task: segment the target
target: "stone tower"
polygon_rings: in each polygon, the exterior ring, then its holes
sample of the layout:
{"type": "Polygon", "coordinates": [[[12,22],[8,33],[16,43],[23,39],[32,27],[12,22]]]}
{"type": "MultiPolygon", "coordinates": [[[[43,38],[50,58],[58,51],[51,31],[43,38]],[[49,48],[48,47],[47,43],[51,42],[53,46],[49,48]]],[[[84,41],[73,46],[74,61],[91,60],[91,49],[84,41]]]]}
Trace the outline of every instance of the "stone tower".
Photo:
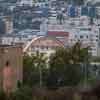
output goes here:
{"type": "MultiPolygon", "coordinates": [[[[22,48],[19,46],[10,45],[10,46],[9,45],[0,45],[0,89],[3,89],[3,86],[4,86],[4,79],[6,79],[4,76],[8,76],[4,74],[6,72],[2,70],[5,70],[5,68],[6,68],[6,71],[7,71],[8,75],[12,75],[12,74],[9,74],[9,71],[12,70],[12,68],[14,69],[15,72],[14,71],[13,84],[12,87],[13,89],[11,89],[11,92],[12,92],[12,90],[15,90],[17,88],[17,85],[19,81],[22,82],[22,71],[23,69],[22,69],[23,55],[22,55],[22,48]],[[10,68],[10,69],[6,68],[7,66],[5,66],[6,62],[9,61],[10,63],[9,67],[12,67],[12,68],[10,68]],[[3,72],[4,72],[4,73],[3,72]]],[[[12,77],[12,76],[11,76],[12,77]]],[[[6,80],[5,81],[6,81],[6,80]]]]}

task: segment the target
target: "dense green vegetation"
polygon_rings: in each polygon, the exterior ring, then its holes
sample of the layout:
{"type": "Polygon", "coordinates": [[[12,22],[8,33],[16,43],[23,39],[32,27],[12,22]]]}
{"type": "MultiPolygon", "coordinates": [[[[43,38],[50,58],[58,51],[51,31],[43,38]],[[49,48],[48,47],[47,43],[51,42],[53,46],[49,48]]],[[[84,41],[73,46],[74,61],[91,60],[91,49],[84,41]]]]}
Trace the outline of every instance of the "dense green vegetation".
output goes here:
{"type": "MultiPolygon", "coordinates": [[[[43,99],[50,100],[78,100],[73,98],[79,98],[78,95],[76,86],[77,87],[78,87],[84,83],[84,82],[89,83],[88,85],[94,84],[96,79],[95,75],[98,69],[96,66],[92,67],[89,65],[90,61],[94,60],[95,59],[91,59],[91,57],[89,53],[88,52],[88,48],[82,48],[80,42],[77,42],[75,45],[69,48],[60,48],[56,50],[56,52],[51,55],[49,59],[46,56],[46,54],[38,52],[38,51],[34,53],[31,55],[25,54],[23,58],[23,84],[18,86],[17,90],[13,93],[12,93],[7,96],[3,91],[1,92],[0,93],[0,100],[2,97],[2,100],[35,100],[45,100],[43,99]],[[76,97],[74,97],[74,93],[76,94],[76,97]]],[[[98,60],[99,62],[99,57],[98,60]]],[[[77,99],[80,100],[82,99],[77,99]]],[[[96,100],[95,98],[94,100],[96,100]]]]}
{"type": "Polygon", "coordinates": [[[24,56],[23,71],[23,82],[25,85],[34,86],[38,86],[42,87],[42,86],[50,88],[55,88],[63,86],[77,86],[81,80],[83,75],[82,71],[81,64],[86,63],[90,62],[89,61],[90,56],[88,52],[88,48],[83,48],[81,47],[81,43],[77,42],[73,47],[69,48],[63,48],[57,49],[55,53],[50,56],[49,61],[47,63],[48,59],[45,54],[37,52],[32,55],[31,56],[27,55],[24,56]]]}

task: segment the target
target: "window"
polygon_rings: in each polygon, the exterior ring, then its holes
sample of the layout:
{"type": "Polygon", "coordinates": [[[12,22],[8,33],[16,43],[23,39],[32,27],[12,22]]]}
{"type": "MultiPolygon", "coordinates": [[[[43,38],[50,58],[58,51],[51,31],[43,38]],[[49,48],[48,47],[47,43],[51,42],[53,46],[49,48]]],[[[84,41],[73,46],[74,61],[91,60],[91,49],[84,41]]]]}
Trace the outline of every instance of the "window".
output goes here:
{"type": "Polygon", "coordinates": [[[98,35],[95,36],[98,38],[98,35]]]}
{"type": "Polygon", "coordinates": [[[44,48],[44,46],[41,46],[42,51],[44,48]]]}
{"type": "Polygon", "coordinates": [[[95,40],[98,41],[98,39],[95,40]]]}
{"type": "Polygon", "coordinates": [[[48,46],[46,48],[48,51],[48,46]]]}
{"type": "Polygon", "coordinates": [[[85,37],[88,39],[88,36],[85,37]]]}
{"type": "Polygon", "coordinates": [[[81,34],[80,38],[82,39],[83,37],[81,34]]]}

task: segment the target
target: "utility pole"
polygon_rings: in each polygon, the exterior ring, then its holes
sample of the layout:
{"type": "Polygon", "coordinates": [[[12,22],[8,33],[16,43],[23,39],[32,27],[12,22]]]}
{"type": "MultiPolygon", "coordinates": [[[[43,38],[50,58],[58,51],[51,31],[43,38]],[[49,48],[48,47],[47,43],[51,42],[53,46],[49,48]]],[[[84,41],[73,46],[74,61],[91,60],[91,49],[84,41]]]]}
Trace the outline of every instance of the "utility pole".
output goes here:
{"type": "Polygon", "coordinates": [[[40,65],[39,69],[40,77],[40,87],[42,87],[42,69],[40,65]]]}

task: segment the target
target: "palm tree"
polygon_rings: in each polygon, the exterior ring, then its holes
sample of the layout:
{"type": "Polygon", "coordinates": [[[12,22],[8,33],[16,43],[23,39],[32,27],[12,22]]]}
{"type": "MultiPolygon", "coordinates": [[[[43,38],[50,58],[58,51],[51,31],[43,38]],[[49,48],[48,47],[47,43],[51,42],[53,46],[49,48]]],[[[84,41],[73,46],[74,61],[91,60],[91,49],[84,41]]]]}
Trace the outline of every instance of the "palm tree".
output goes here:
{"type": "Polygon", "coordinates": [[[90,55],[88,51],[88,47],[84,48],[83,48],[81,43],[79,42],[78,42],[71,48],[70,53],[72,54],[70,54],[72,58],[74,64],[77,64],[89,62],[90,55]]]}
{"type": "Polygon", "coordinates": [[[41,81],[39,82],[40,88],[43,84],[43,77],[42,70],[46,68],[47,68],[47,58],[45,54],[46,53],[40,53],[39,51],[35,51],[37,52],[32,55],[34,61],[33,61],[36,67],[39,68],[39,72],[40,76],[39,74],[40,78],[39,80],[41,81]]]}
{"type": "Polygon", "coordinates": [[[82,71],[84,78],[83,77],[84,82],[84,86],[87,86],[88,79],[89,71],[89,66],[86,66],[90,63],[89,62],[91,56],[88,51],[89,47],[82,48],[84,47],[80,46],[83,45],[79,42],[78,42],[73,46],[71,52],[72,50],[72,54],[71,57],[72,55],[72,60],[74,64],[80,64],[82,67],[82,71]]]}
{"type": "Polygon", "coordinates": [[[80,65],[82,63],[87,63],[89,58],[88,49],[89,48],[82,48],[80,41],[79,43],[78,41],[75,45],[69,48],[63,48],[57,49],[55,53],[52,56],[51,54],[50,61],[50,73],[51,77],[49,77],[49,81],[52,83],[49,83],[49,85],[54,84],[52,85],[56,85],[55,86],[59,84],[62,85],[62,84],[65,85],[70,85],[74,84],[73,85],[80,81],[80,76],[81,78],[80,72],[82,75],[80,65]],[[53,74],[53,78],[52,76],[53,74]],[[51,80],[53,81],[50,81],[51,80]]]}

